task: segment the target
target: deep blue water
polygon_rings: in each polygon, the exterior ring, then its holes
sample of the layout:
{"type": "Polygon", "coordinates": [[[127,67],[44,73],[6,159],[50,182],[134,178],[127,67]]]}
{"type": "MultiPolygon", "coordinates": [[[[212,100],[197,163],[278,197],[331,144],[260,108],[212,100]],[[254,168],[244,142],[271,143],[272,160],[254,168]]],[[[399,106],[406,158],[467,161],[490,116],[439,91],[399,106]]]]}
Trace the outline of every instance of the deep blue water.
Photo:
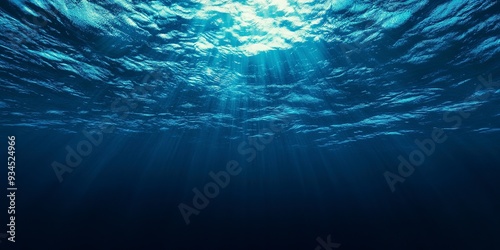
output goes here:
{"type": "MultiPolygon", "coordinates": [[[[0,114],[0,134],[6,146],[2,155],[7,158],[7,136],[16,136],[16,244],[1,237],[0,249],[314,249],[330,236],[332,249],[500,249],[500,76],[500,10],[498,1],[388,1],[308,0],[200,1],[88,1],[84,0],[34,1],[7,1],[0,2],[0,114]]],[[[9,224],[8,199],[1,202],[0,223],[9,224]]],[[[0,175],[2,197],[7,197],[7,162],[0,175]]]]}

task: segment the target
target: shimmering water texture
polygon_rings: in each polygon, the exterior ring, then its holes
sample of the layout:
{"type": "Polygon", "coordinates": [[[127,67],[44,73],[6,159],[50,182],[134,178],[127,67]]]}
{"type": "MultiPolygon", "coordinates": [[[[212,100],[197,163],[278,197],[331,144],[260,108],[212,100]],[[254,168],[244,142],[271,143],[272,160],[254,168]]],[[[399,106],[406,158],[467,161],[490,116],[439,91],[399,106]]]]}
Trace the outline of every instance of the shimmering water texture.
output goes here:
{"type": "MultiPolygon", "coordinates": [[[[190,131],[219,131],[222,138],[239,138],[257,133],[259,126],[273,119],[270,109],[278,109],[296,118],[288,131],[314,139],[318,147],[327,147],[387,135],[405,135],[417,131],[419,126],[435,126],[445,112],[459,110],[478,103],[469,97],[479,94],[474,90],[480,75],[497,79],[500,19],[497,1],[350,1],[346,0],[312,1],[303,0],[203,1],[88,1],[84,0],[48,1],[11,1],[0,3],[1,40],[0,44],[1,100],[2,126],[35,129],[51,129],[68,133],[79,133],[83,127],[114,126],[119,133],[170,131],[174,134],[190,131]]],[[[466,132],[490,133],[499,129],[492,122],[470,122],[462,128],[466,132]]],[[[477,120],[500,116],[497,108],[486,108],[476,115],[477,120]]],[[[498,102],[498,94],[482,102],[487,107],[498,102]]]]}

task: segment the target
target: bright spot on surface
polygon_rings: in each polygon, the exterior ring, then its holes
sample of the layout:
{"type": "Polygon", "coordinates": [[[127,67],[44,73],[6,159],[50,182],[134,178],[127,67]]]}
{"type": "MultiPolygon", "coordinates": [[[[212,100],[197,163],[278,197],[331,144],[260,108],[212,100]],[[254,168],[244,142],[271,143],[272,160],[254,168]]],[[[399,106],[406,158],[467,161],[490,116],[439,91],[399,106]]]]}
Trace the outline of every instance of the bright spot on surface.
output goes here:
{"type": "Polygon", "coordinates": [[[242,53],[248,56],[271,50],[292,48],[295,43],[300,43],[305,42],[307,38],[311,37],[311,26],[317,23],[314,19],[319,17],[308,17],[316,7],[313,1],[261,0],[252,0],[244,3],[233,1],[228,1],[220,2],[208,0],[200,0],[201,6],[196,14],[196,18],[207,21],[207,25],[211,25],[210,32],[214,32],[218,35],[208,36],[204,39],[199,40],[197,46],[200,49],[204,49],[216,47],[225,50],[221,46],[226,46],[232,52],[242,53]]]}

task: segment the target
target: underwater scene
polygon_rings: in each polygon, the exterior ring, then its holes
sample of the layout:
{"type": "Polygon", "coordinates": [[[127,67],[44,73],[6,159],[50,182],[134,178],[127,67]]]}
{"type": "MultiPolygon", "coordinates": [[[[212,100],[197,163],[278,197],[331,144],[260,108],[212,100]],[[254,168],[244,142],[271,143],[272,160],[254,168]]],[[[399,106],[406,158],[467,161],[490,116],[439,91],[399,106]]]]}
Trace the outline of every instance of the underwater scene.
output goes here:
{"type": "Polygon", "coordinates": [[[192,0],[182,1],[160,0],[3,0],[0,4],[0,141],[4,165],[0,174],[1,209],[0,249],[104,249],[227,250],[440,249],[500,249],[500,6],[497,0],[403,0],[399,1],[333,0],[192,0]]]}

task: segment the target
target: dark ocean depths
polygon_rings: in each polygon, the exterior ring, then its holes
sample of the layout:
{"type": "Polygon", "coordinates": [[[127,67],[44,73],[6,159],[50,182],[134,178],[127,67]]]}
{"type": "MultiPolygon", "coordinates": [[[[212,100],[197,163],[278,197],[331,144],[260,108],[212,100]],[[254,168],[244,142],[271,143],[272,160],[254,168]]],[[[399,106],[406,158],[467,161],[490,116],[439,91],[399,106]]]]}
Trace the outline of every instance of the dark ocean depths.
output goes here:
{"type": "MultiPolygon", "coordinates": [[[[275,0],[230,1],[52,0],[3,0],[0,4],[0,131],[3,157],[8,158],[8,136],[15,136],[16,206],[15,244],[6,239],[7,225],[0,232],[0,249],[171,249],[180,250],[369,249],[500,249],[500,10],[498,1],[482,0],[423,1],[275,0]]],[[[8,224],[7,161],[0,172],[1,195],[0,224],[8,224]]]]}

